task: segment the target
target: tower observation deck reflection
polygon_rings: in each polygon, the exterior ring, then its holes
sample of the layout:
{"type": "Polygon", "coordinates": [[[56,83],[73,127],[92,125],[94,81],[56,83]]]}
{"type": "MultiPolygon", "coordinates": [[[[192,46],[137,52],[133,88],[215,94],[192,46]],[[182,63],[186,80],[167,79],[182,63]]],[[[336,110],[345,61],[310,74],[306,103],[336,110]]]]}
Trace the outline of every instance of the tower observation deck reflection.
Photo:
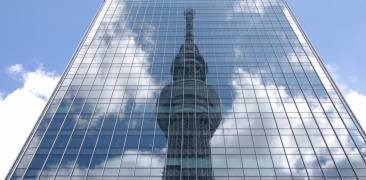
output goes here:
{"type": "Polygon", "coordinates": [[[212,169],[211,157],[210,140],[221,121],[221,113],[220,100],[218,95],[214,88],[206,83],[206,78],[208,71],[208,66],[194,41],[193,30],[194,9],[186,9],[184,13],[186,20],[186,28],[185,43],[181,45],[179,54],[177,54],[171,66],[171,74],[173,79],[173,83],[165,86],[162,90],[157,103],[158,113],[158,123],[165,135],[168,141],[167,158],[164,174],[164,180],[191,179],[195,179],[210,180],[214,179],[212,169]]]}

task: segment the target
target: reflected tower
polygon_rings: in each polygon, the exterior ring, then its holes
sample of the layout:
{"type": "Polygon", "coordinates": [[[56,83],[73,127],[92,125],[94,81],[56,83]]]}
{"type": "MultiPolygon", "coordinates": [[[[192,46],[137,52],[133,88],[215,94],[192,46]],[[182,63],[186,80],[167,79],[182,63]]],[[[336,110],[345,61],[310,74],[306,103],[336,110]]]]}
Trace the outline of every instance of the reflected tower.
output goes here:
{"type": "Polygon", "coordinates": [[[181,45],[180,51],[176,56],[171,66],[171,74],[173,79],[173,83],[166,86],[162,90],[157,104],[158,110],[158,123],[168,140],[167,160],[164,172],[164,180],[189,179],[203,179],[205,180],[214,179],[212,170],[211,159],[210,139],[220,123],[221,119],[221,113],[220,100],[214,88],[206,83],[206,79],[208,67],[197,46],[194,42],[193,29],[194,9],[186,9],[184,13],[186,21],[186,28],[185,43],[181,45]]]}

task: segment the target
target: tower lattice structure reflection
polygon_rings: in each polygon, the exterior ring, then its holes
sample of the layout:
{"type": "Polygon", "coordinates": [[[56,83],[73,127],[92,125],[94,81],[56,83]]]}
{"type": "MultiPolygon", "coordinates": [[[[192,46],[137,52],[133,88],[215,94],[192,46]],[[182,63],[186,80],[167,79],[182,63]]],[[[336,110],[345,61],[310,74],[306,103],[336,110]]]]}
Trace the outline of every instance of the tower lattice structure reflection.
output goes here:
{"type": "Polygon", "coordinates": [[[208,66],[194,41],[193,30],[194,9],[186,9],[184,13],[186,20],[186,30],[185,43],[181,45],[180,51],[176,56],[171,66],[171,74],[173,78],[173,83],[165,86],[161,92],[158,102],[158,123],[168,140],[167,159],[164,172],[164,180],[189,179],[214,179],[212,170],[211,157],[210,140],[213,134],[220,124],[221,118],[220,98],[214,88],[206,83],[206,78],[208,71],[208,66]]]}

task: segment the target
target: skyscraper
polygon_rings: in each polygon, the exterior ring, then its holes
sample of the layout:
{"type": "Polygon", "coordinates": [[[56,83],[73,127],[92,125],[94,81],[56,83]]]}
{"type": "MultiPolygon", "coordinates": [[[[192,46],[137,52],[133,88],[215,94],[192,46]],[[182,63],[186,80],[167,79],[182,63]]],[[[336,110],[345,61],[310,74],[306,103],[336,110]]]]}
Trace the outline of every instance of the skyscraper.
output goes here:
{"type": "Polygon", "coordinates": [[[284,0],[160,0],[105,0],[68,66],[46,107],[9,174],[7,179],[144,179],[157,180],[200,179],[204,180],[243,179],[366,179],[366,151],[365,134],[284,0]]]}

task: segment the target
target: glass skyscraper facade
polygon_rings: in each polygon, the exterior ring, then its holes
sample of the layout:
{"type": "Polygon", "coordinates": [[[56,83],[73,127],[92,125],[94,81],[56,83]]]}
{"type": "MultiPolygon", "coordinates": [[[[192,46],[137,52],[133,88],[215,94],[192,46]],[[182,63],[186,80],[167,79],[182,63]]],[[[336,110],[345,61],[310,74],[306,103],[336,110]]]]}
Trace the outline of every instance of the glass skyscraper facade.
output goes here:
{"type": "Polygon", "coordinates": [[[366,179],[366,136],[284,0],[105,0],[65,71],[58,85],[9,174],[7,179],[57,179],[180,180],[230,180],[253,179],[366,179]]]}

